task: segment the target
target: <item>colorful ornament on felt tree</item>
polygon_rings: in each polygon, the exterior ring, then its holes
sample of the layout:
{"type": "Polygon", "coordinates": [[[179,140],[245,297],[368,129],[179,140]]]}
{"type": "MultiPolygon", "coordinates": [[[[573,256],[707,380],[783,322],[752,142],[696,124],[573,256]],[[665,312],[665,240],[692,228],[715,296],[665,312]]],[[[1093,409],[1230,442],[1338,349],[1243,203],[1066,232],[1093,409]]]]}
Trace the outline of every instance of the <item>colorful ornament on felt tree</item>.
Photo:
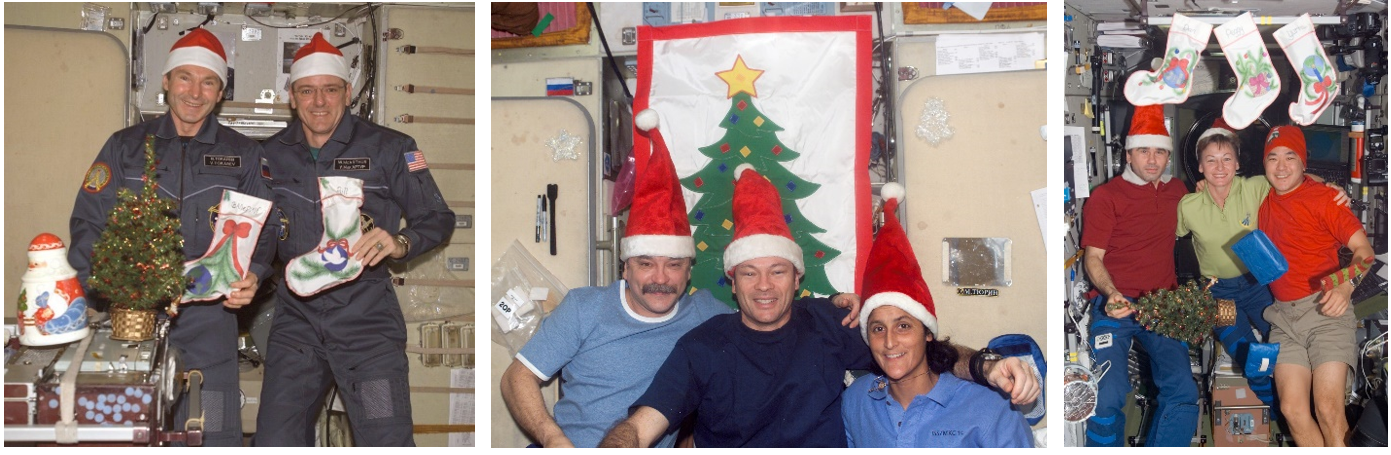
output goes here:
{"type": "Polygon", "coordinates": [[[16,315],[21,319],[19,326],[21,344],[32,346],[43,346],[67,343],[85,338],[89,333],[86,310],[88,306],[84,291],[77,278],[77,274],[67,261],[67,250],[60,238],[48,233],[43,233],[34,238],[28,249],[28,269],[23,276],[16,315]],[[29,301],[29,296],[34,296],[33,301],[29,301]]]}

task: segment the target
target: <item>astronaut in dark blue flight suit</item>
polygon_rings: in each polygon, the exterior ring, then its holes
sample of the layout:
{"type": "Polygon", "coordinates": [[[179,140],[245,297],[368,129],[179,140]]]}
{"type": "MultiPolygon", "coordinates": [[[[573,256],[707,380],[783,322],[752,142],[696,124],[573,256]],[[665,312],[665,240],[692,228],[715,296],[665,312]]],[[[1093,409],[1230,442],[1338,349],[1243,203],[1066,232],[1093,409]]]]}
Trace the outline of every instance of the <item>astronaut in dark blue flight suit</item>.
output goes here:
{"type": "Polygon", "coordinates": [[[314,424],[331,384],[335,384],[348,412],[355,444],[366,446],[413,446],[405,323],[383,259],[405,262],[446,243],[453,231],[454,213],[449,210],[412,137],[349,115],[347,105],[352,92],[346,62],[337,50],[318,35],[296,55],[290,74],[291,103],[297,120],[264,142],[278,212],[271,215],[272,221],[287,224],[278,246],[278,258],[286,263],[318,246],[324,232],[318,178],[332,175],[363,179],[362,227],[366,232],[351,249],[366,267],[356,279],[303,298],[281,285],[267,350],[264,385],[253,446],[308,446],[314,443],[314,424]]]}
{"type": "MultiPolygon", "coordinates": [[[[162,83],[170,109],[166,115],[113,133],[89,169],[78,192],[70,223],[72,243],[68,258],[84,286],[90,276],[93,246],[106,226],[108,212],[116,205],[118,188],[140,191],[146,161],[144,143],[147,135],[153,135],[157,157],[158,193],[179,203],[185,260],[195,260],[204,254],[214,237],[214,224],[223,190],[232,190],[271,201],[269,178],[261,174],[262,150],[258,143],[220,124],[209,115],[221,98],[227,75],[223,48],[213,35],[199,27],[178,41],[171,50],[162,83]]],[[[244,438],[241,429],[236,310],[249,303],[258,288],[259,278],[267,275],[275,246],[271,232],[262,230],[247,277],[232,284],[233,292],[221,305],[211,302],[184,305],[172,323],[169,342],[180,350],[185,367],[203,371],[204,446],[241,446],[244,438]]],[[[187,400],[182,401],[174,423],[181,430],[187,418],[187,400]]]]}

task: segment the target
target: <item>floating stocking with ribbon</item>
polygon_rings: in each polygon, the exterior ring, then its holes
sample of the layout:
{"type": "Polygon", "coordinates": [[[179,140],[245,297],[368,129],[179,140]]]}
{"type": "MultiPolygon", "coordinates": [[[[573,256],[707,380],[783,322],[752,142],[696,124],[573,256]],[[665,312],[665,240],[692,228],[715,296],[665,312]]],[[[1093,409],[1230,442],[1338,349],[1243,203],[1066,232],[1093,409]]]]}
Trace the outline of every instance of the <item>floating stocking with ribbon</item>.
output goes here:
{"type": "Polygon", "coordinates": [[[1307,13],[1273,33],[1290,62],[1302,84],[1294,102],[1289,105],[1289,114],[1292,121],[1300,125],[1308,125],[1314,123],[1323,112],[1332,102],[1338,91],[1337,74],[1324,51],[1322,45],[1315,33],[1315,28],[1307,13]]]}
{"type": "Polygon", "coordinates": [[[354,253],[351,249],[362,236],[360,225],[360,208],[363,202],[362,180],[344,177],[319,177],[324,233],[316,248],[291,260],[286,267],[286,283],[293,292],[301,296],[309,296],[337,285],[353,280],[361,273],[363,266],[360,260],[353,258],[354,253]]]}
{"type": "Polygon", "coordinates": [[[227,296],[231,291],[230,284],[245,278],[260,233],[272,205],[271,201],[225,189],[218,210],[219,215],[214,226],[214,237],[206,253],[198,259],[186,262],[184,274],[193,280],[181,298],[180,303],[218,299],[227,296]]]}

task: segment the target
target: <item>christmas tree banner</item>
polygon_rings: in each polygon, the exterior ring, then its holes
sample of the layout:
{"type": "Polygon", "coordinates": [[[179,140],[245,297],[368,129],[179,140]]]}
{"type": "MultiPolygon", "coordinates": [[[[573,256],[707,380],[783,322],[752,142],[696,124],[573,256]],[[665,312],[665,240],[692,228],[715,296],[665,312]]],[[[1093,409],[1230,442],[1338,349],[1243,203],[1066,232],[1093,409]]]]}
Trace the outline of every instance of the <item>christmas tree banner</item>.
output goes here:
{"type": "MultiPolygon", "coordinates": [[[[806,271],[797,297],[859,291],[862,268],[871,243],[871,204],[867,169],[871,128],[871,19],[867,16],[836,17],[769,17],[727,20],[703,24],[639,28],[637,92],[633,112],[653,107],[661,114],[660,125],[682,184],[698,256],[691,286],[709,291],[734,307],[722,258],[734,232],[731,208],[735,167],[746,162],[776,185],[783,199],[784,217],[803,252],[806,271]]],[[[650,147],[645,137],[635,133],[635,150],[638,173],[644,170],[650,147]]]]}

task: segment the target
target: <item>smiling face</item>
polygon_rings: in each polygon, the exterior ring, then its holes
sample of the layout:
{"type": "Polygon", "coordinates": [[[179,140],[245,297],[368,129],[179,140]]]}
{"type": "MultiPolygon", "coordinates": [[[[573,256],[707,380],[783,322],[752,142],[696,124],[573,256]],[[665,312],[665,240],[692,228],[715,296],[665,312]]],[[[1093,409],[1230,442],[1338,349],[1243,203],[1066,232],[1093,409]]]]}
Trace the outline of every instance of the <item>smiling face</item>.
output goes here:
{"type": "Polygon", "coordinates": [[[1127,158],[1132,171],[1148,183],[1153,183],[1159,181],[1169,163],[1170,151],[1162,148],[1148,147],[1137,147],[1127,150],[1127,158]]]}
{"type": "Polygon", "coordinates": [[[209,69],[194,65],[182,65],[171,70],[164,75],[162,86],[167,95],[170,112],[179,136],[191,137],[195,135],[222,97],[222,81],[216,73],[209,69]]]}
{"type": "Polygon", "coordinates": [[[668,314],[675,306],[690,279],[692,258],[675,258],[651,256],[636,256],[626,260],[624,264],[623,278],[628,282],[625,291],[629,308],[636,313],[645,317],[659,317],[668,314]]]}
{"type": "Polygon", "coordinates": [[[299,78],[292,85],[291,107],[295,109],[297,117],[301,120],[306,137],[311,147],[319,148],[329,139],[342,118],[350,98],[351,86],[340,77],[329,75],[318,75],[299,78]]]}
{"type": "Polygon", "coordinates": [[[1288,147],[1278,146],[1267,153],[1264,163],[1266,177],[1278,194],[1285,194],[1297,188],[1304,181],[1304,164],[1297,153],[1288,147]]]}
{"type": "Polygon", "coordinates": [[[762,257],[745,261],[734,267],[732,287],[738,302],[742,322],[749,328],[760,331],[771,331],[783,327],[790,319],[790,310],[801,275],[789,260],[777,257],[762,257]]]}
{"type": "Polygon", "coordinates": [[[875,361],[888,378],[895,381],[924,374],[929,368],[926,356],[927,342],[934,339],[920,320],[894,305],[883,305],[873,310],[868,319],[867,326],[868,343],[875,361]]]}
{"type": "Polygon", "coordinates": [[[1235,150],[1227,143],[1214,142],[1204,148],[1200,156],[1199,169],[1210,185],[1224,188],[1230,185],[1240,167],[1235,150]]]}

